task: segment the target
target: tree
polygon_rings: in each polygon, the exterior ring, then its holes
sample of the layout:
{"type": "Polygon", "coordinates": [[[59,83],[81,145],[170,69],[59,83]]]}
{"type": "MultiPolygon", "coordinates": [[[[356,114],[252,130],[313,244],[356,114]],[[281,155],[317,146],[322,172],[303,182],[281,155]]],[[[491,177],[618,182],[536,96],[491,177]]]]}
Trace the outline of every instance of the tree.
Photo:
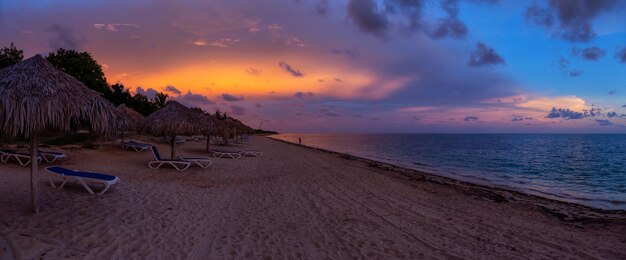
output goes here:
{"type": "Polygon", "coordinates": [[[112,85],[109,92],[105,94],[105,98],[117,106],[121,104],[127,104],[127,107],[131,107],[127,103],[131,102],[132,96],[128,89],[125,89],[124,85],[118,82],[117,84],[112,85]]]}
{"type": "Polygon", "coordinates": [[[3,47],[0,51],[0,69],[16,64],[22,61],[23,59],[23,50],[18,50],[15,45],[13,43],[8,47],[3,47]]]}
{"type": "Polygon", "coordinates": [[[165,106],[167,102],[168,94],[162,93],[164,92],[160,92],[155,95],[155,99],[154,101],[156,105],[160,108],[164,107],[165,106]]]}
{"type": "Polygon", "coordinates": [[[54,52],[50,53],[46,58],[52,64],[59,69],[72,76],[83,83],[89,88],[106,95],[110,90],[107,84],[106,79],[101,66],[92,57],[90,53],[86,52],[79,52],[75,50],[68,50],[61,48],[54,52]]]}

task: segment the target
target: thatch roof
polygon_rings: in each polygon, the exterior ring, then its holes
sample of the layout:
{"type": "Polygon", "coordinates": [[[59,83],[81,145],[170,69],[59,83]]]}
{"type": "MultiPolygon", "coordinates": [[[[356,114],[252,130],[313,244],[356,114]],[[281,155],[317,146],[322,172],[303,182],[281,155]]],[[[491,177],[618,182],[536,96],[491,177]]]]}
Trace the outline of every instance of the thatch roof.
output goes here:
{"type": "Polygon", "coordinates": [[[175,101],[169,101],[166,106],[147,116],[141,123],[139,129],[140,133],[146,133],[158,136],[166,136],[189,135],[204,134],[210,131],[210,127],[207,123],[208,118],[203,114],[188,108],[181,104],[175,101]]]}
{"type": "Polygon", "coordinates": [[[111,103],[100,96],[98,92],[91,90],[78,80],[56,68],[40,55],[35,56],[9,67],[0,70],[0,131],[11,138],[19,134],[23,134],[27,137],[50,130],[61,131],[67,131],[72,126],[84,122],[89,122],[92,132],[103,135],[115,134],[124,121],[111,103]]]}
{"type": "Polygon", "coordinates": [[[145,117],[141,114],[133,109],[128,107],[124,104],[122,104],[117,107],[117,109],[126,119],[126,123],[123,129],[126,130],[138,130],[141,122],[145,117]]]}

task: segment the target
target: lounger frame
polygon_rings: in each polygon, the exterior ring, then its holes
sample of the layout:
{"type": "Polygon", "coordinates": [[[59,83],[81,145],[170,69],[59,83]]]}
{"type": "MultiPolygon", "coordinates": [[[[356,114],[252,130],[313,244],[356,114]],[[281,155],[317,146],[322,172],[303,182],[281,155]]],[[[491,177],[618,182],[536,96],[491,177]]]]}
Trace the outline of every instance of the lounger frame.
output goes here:
{"type": "Polygon", "coordinates": [[[179,160],[186,161],[193,163],[204,169],[205,169],[211,166],[212,165],[212,161],[210,159],[206,158],[185,157],[182,154],[179,149],[176,149],[177,152],[179,157],[178,156],[179,160]]]}
{"type": "Polygon", "coordinates": [[[38,155],[39,155],[48,163],[52,163],[58,159],[65,159],[66,157],[67,156],[63,153],[58,152],[42,151],[38,151],[38,155]]]}
{"type": "MultiPolygon", "coordinates": [[[[96,194],[86,183],[89,182],[103,184],[105,188],[96,195],[101,195],[108,191],[112,185],[120,183],[120,179],[116,176],[112,176],[116,178],[110,181],[106,180],[98,179],[81,176],[76,176],[69,174],[65,174],[52,171],[51,169],[55,167],[60,167],[58,166],[46,167],[46,170],[51,173],[51,175],[59,177],[63,179],[63,182],[59,185],[55,185],[54,181],[52,177],[50,179],[50,183],[53,188],[62,189],[70,180],[74,180],[80,184],[91,194],[96,194]]],[[[64,169],[78,173],[80,172],[65,168],[64,169]]],[[[90,172],[83,172],[86,173],[92,173],[90,172]]]]}
{"type": "Polygon", "coordinates": [[[180,171],[184,171],[187,169],[191,166],[191,162],[189,161],[177,160],[165,160],[161,159],[160,154],[159,154],[157,149],[155,146],[151,146],[151,150],[154,157],[153,161],[148,162],[148,167],[152,169],[157,169],[164,165],[169,165],[180,171]]]}
{"type": "MultiPolygon", "coordinates": [[[[29,154],[19,153],[18,152],[3,150],[5,151],[0,151],[0,161],[3,163],[7,163],[9,159],[13,158],[16,161],[22,166],[26,166],[30,164],[31,160],[31,156],[29,154]]],[[[38,162],[41,162],[42,158],[43,157],[39,155],[37,158],[38,162]]]]}
{"type": "Polygon", "coordinates": [[[210,150],[214,157],[217,158],[222,158],[226,156],[230,157],[232,159],[238,159],[242,158],[242,153],[240,152],[219,151],[216,150],[210,150]]]}
{"type": "Polygon", "coordinates": [[[137,152],[142,152],[150,148],[150,145],[142,143],[139,143],[132,141],[128,142],[124,142],[123,147],[125,149],[131,148],[135,150],[137,152]]]}

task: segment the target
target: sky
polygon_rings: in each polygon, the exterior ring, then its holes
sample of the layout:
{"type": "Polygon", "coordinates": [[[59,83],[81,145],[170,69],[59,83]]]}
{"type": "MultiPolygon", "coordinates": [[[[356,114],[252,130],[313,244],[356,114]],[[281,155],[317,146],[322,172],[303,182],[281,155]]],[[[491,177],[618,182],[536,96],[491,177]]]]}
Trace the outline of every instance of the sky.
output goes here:
{"type": "Polygon", "coordinates": [[[122,0],[1,0],[0,5],[0,46],[7,46],[12,42],[29,57],[63,48],[89,52],[102,66],[109,84],[121,83],[133,92],[153,97],[156,92],[166,92],[170,98],[191,107],[199,107],[211,112],[220,109],[252,126],[281,132],[492,133],[626,133],[626,1],[610,0],[217,0],[210,1],[122,0]]]}

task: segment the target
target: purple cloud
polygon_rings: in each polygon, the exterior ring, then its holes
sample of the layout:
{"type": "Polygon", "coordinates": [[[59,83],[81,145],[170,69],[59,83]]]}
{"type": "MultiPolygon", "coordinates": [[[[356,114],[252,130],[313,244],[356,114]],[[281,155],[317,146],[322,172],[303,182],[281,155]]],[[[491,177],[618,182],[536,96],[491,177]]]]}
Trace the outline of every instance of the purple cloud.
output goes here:
{"type": "Polygon", "coordinates": [[[280,61],[278,65],[291,75],[295,77],[302,77],[305,75],[302,72],[292,67],[288,64],[283,61],[280,61]]]}
{"type": "Polygon", "coordinates": [[[492,48],[488,46],[481,42],[477,42],[476,49],[471,52],[470,60],[469,65],[473,67],[492,66],[496,65],[505,64],[504,59],[492,48]]]}
{"type": "Polygon", "coordinates": [[[242,95],[238,96],[233,95],[226,93],[225,93],[221,95],[222,99],[229,102],[235,102],[244,100],[244,97],[242,95]]]}
{"type": "Polygon", "coordinates": [[[175,87],[170,85],[165,87],[165,92],[169,92],[177,95],[179,95],[183,93],[175,87]]]}

